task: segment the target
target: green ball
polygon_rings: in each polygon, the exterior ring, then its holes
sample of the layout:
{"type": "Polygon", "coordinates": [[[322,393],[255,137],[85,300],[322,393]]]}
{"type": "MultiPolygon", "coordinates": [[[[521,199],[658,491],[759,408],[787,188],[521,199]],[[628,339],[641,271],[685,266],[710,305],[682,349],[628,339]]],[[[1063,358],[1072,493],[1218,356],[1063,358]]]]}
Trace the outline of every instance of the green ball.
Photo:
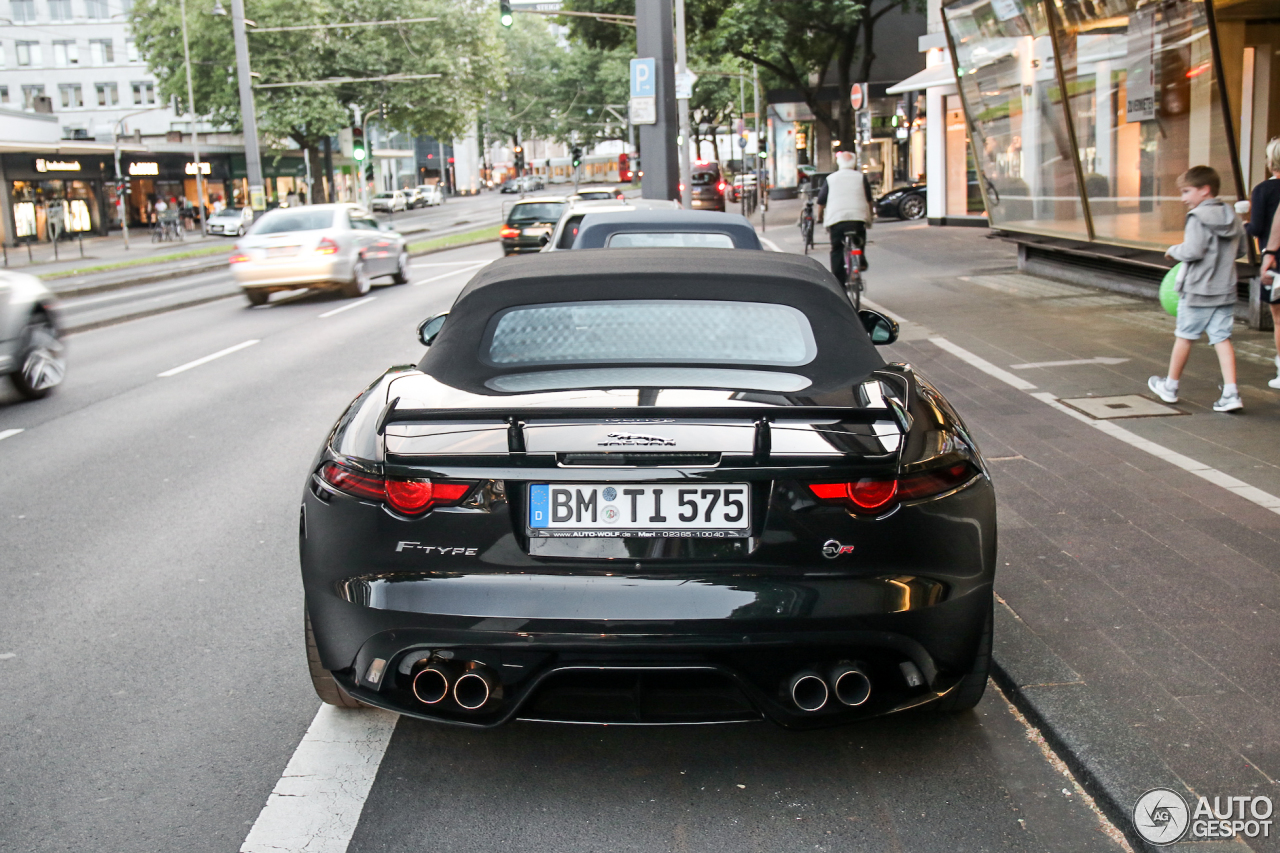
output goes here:
{"type": "Polygon", "coordinates": [[[1159,299],[1162,306],[1169,315],[1176,317],[1179,299],[1179,295],[1176,289],[1176,282],[1183,264],[1179,262],[1166,273],[1162,280],[1159,290],[1159,299]]]}

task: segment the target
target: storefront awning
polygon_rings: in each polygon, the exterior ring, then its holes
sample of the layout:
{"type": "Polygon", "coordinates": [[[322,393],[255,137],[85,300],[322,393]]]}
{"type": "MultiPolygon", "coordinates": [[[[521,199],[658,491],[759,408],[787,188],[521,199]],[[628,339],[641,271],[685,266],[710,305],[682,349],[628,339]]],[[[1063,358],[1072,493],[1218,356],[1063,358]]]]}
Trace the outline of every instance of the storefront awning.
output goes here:
{"type": "Polygon", "coordinates": [[[929,67],[886,89],[887,94],[902,94],[942,86],[955,86],[955,78],[951,62],[943,62],[929,67]]]}

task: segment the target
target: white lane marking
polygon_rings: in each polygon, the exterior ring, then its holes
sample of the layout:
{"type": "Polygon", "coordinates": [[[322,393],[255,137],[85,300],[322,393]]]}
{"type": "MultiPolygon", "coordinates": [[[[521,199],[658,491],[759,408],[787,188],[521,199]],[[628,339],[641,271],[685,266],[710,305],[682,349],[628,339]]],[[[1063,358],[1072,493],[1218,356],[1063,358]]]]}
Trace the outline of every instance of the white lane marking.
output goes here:
{"type": "Polygon", "coordinates": [[[760,242],[770,250],[776,252],[782,252],[783,250],[773,241],[765,237],[761,236],[759,238],[760,242]]]}
{"type": "Polygon", "coordinates": [[[380,710],[351,710],[322,705],[296,750],[241,847],[242,853],[345,853],[358,822],[399,715],[380,710]]]}
{"type": "Polygon", "coordinates": [[[0,431],[0,441],[21,433],[25,430],[21,428],[14,428],[0,431]]]}
{"type": "Polygon", "coordinates": [[[322,319],[326,318],[363,305],[375,300],[376,296],[368,296],[349,303],[340,307],[323,313],[317,316],[322,319]]]}
{"type": "Polygon", "coordinates": [[[471,266],[445,273],[426,279],[420,281],[414,282],[413,286],[419,286],[445,278],[461,274],[472,272],[493,262],[491,260],[487,260],[471,266]]]}
{"type": "Polygon", "coordinates": [[[1107,357],[1094,357],[1096,358],[1052,361],[1016,364],[1009,366],[1013,369],[1021,370],[1054,367],[1101,364],[1106,365],[1115,365],[1127,362],[1129,358],[1107,357]]]}
{"type": "Polygon", "coordinates": [[[1020,390],[1027,391],[1034,390],[1037,386],[993,364],[939,336],[935,336],[928,339],[940,348],[952,354],[982,371],[1020,390]]]}
{"type": "Polygon", "coordinates": [[[260,340],[249,340],[171,369],[157,374],[158,378],[166,378],[186,371],[227,355],[257,344],[260,340]]]}
{"type": "Polygon", "coordinates": [[[1030,391],[1036,387],[1013,375],[996,367],[978,356],[940,337],[928,338],[939,347],[1020,390],[1028,391],[1030,396],[1071,417],[1138,449],[1148,453],[1275,513],[1280,514],[1280,498],[1221,471],[1142,437],[1112,422],[1095,420],[1062,404],[1052,393],[1030,391]]]}
{"type": "Polygon", "coordinates": [[[472,260],[470,261],[438,262],[426,262],[412,263],[411,267],[415,268],[424,267],[459,266],[470,265],[476,263],[472,260]]]}

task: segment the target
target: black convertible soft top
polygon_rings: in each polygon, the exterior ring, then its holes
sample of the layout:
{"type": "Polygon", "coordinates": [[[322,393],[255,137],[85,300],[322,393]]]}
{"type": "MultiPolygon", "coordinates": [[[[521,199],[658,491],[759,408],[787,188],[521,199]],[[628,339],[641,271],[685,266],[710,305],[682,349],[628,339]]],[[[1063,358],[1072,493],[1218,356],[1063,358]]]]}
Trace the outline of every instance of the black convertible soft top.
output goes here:
{"type": "Polygon", "coordinates": [[[884,364],[835,278],[815,260],[800,255],[730,249],[670,249],[646,248],[560,252],[508,257],[492,263],[472,278],[457,298],[442,329],[420,363],[420,369],[449,385],[476,393],[493,394],[484,383],[495,376],[546,370],[546,366],[503,366],[493,364],[480,352],[493,318],[514,306],[625,300],[688,300],[774,303],[797,308],[809,321],[818,350],[813,360],[805,365],[753,368],[803,374],[813,383],[804,396],[847,387],[884,364]]]}

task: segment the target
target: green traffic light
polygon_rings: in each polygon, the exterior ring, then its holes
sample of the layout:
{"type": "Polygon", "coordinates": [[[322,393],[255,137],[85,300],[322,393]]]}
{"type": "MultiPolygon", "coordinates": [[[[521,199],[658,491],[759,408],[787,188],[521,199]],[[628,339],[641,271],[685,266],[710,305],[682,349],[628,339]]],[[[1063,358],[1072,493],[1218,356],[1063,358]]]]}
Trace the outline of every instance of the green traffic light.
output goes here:
{"type": "Polygon", "coordinates": [[[352,157],[357,161],[363,161],[365,158],[365,151],[363,147],[356,147],[353,151],[352,157]]]}
{"type": "Polygon", "coordinates": [[[508,12],[501,15],[500,20],[501,25],[508,28],[512,26],[513,22],[513,15],[508,12]]]}

